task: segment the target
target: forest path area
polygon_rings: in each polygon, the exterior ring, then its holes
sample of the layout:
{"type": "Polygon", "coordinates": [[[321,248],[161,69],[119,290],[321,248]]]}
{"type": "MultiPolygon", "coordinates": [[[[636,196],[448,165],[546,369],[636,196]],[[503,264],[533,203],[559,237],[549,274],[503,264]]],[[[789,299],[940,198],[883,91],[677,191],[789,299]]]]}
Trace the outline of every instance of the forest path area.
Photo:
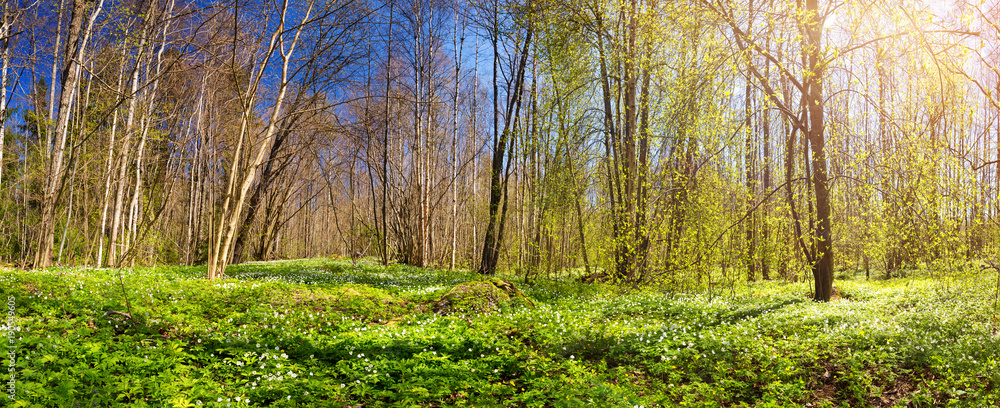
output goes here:
{"type": "Polygon", "coordinates": [[[810,283],[760,282],[709,293],[672,293],[653,288],[625,290],[610,285],[582,284],[570,279],[539,280],[529,285],[504,274],[490,280],[475,274],[394,265],[384,268],[371,260],[313,259],[242,264],[228,268],[229,278],[207,281],[205,267],[145,267],[130,269],[57,268],[35,271],[0,270],[0,291],[8,300],[9,314],[4,327],[15,361],[13,407],[209,406],[213,407],[302,406],[332,407],[493,406],[516,407],[634,406],[771,407],[997,406],[1000,401],[1000,343],[994,299],[996,275],[988,274],[882,280],[847,279],[835,282],[843,297],[827,304],[810,301],[810,283]],[[484,283],[515,286],[524,296],[515,296],[484,283]]]}

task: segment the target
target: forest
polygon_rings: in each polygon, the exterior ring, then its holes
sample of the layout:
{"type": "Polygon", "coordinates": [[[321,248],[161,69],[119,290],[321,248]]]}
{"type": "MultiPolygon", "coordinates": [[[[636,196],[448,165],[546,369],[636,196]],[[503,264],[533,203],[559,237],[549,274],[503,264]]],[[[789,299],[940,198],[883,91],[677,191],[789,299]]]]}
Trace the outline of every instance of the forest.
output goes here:
{"type": "Polygon", "coordinates": [[[1000,304],[1000,1],[988,0],[5,0],[0,19],[0,289],[10,300],[3,333],[11,339],[9,398],[18,406],[124,405],[235,406],[982,406],[998,404],[1000,304]]]}

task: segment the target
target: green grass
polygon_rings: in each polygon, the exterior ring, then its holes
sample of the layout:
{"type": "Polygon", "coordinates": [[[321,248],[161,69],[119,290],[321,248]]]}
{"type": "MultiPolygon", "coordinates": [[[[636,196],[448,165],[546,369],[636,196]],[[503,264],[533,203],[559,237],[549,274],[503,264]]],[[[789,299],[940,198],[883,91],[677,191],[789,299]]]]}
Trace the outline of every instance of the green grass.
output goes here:
{"type": "Polygon", "coordinates": [[[604,406],[798,407],[805,406],[997,406],[1000,402],[1000,346],[992,300],[996,275],[949,276],[945,283],[930,279],[854,280],[836,282],[845,298],[824,305],[807,300],[808,285],[770,282],[739,286],[722,294],[670,294],[652,289],[624,291],[612,287],[555,280],[519,287],[537,306],[508,306],[494,313],[436,315],[426,306],[460,283],[482,279],[476,275],[395,265],[385,270],[370,261],[312,260],[244,264],[229,268],[230,279],[206,281],[204,268],[158,267],[120,270],[127,304],[115,269],[63,269],[0,272],[0,292],[15,299],[16,400],[9,407],[201,406],[224,407],[269,406],[391,406],[406,407],[475,406],[549,407],[604,406]],[[130,312],[134,320],[110,312],[130,312]]]}

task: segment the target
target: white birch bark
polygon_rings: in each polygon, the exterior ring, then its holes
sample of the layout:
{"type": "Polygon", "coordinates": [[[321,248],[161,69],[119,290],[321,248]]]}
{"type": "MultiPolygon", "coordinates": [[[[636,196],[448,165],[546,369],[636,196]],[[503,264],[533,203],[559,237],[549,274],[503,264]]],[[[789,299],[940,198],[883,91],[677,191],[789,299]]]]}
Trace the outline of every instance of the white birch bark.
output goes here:
{"type": "Polygon", "coordinates": [[[234,237],[247,193],[256,178],[256,173],[268,151],[276,135],[285,99],[290,83],[290,65],[296,47],[314,6],[315,2],[310,2],[290,42],[285,39],[285,24],[288,13],[288,0],[283,0],[281,8],[280,24],[271,36],[270,43],[254,78],[248,86],[245,110],[241,123],[240,140],[229,176],[228,190],[225,196],[221,214],[214,239],[214,248],[209,264],[208,278],[213,279],[223,276],[229,259],[234,237]],[[255,104],[257,88],[267,66],[267,62],[273,54],[276,48],[279,52],[282,66],[278,93],[262,139],[252,160],[244,169],[238,169],[238,160],[244,139],[246,139],[255,104]]]}
{"type": "Polygon", "coordinates": [[[82,21],[88,4],[87,0],[75,0],[73,15],[67,41],[65,68],[55,132],[56,138],[49,163],[43,196],[39,238],[34,265],[43,268],[51,266],[55,231],[55,211],[58,199],[65,184],[66,176],[63,166],[69,134],[69,121],[81,73],[81,66],[96,17],[100,14],[105,0],[99,0],[90,13],[87,28],[82,28],[82,21]]]}
{"type": "Polygon", "coordinates": [[[462,57],[462,44],[464,44],[464,25],[460,43],[459,41],[459,12],[458,7],[455,9],[453,45],[455,52],[455,63],[453,105],[453,124],[451,181],[451,203],[452,209],[451,216],[452,220],[451,237],[451,249],[449,266],[449,270],[454,270],[456,261],[458,216],[457,215],[457,196],[458,158],[457,153],[459,120],[458,119],[458,98],[460,83],[460,76],[462,57]]]}
{"type": "Polygon", "coordinates": [[[8,98],[7,88],[10,82],[8,76],[10,65],[10,52],[12,36],[12,28],[17,14],[10,2],[5,2],[0,15],[0,49],[0,186],[2,186],[2,179],[3,161],[5,142],[6,112],[9,103],[8,98]]]}

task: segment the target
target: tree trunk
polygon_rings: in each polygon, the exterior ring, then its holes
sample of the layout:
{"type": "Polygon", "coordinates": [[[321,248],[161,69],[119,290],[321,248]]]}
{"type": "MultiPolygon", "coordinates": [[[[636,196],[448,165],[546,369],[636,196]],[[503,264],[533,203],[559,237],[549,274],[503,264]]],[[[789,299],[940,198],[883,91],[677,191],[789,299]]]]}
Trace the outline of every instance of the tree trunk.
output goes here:
{"type": "Polygon", "coordinates": [[[817,251],[817,259],[812,269],[815,287],[814,300],[828,302],[832,294],[834,272],[831,221],[832,214],[830,202],[825,145],[824,101],[822,84],[824,73],[823,62],[820,60],[822,27],[819,20],[819,11],[818,0],[806,0],[806,34],[809,76],[808,83],[809,93],[806,101],[809,112],[809,128],[808,137],[812,153],[812,173],[816,207],[816,228],[814,232],[814,240],[817,251]]]}
{"type": "MultiPolygon", "coordinates": [[[[745,157],[744,162],[745,170],[746,204],[747,209],[745,230],[746,236],[745,247],[747,274],[747,282],[753,282],[757,274],[757,268],[756,257],[757,251],[755,214],[753,213],[754,203],[756,196],[756,184],[754,168],[755,150],[752,116],[752,98],[751,75],[748,67],[745,79],[746,83],[744,89],[744,107],[745,157]]],[[[748,18],[746,36],[752,36],[753,20],[753,0],[749,0],[748,7],[748,18]]],[[[748,61],[748,65],[754,62],[748,61]]]]}
{"type": "MultiPolygon", "coordinates": [[[[265,194],[270,188],[279,171],[274,171],[274,162],[277,158],[285,141],[291,132],[301,115],[293,115],[293,117],[286,119],[275,137],[267,157],[264,162],[264,166],[254,190],[247,203],[247,210],[239,227],[233,247],[231,262],[237,264],[246,261],[245,249],[250,230],[265,194]]],[[[300,99],[296,99],[292,110],[297,106],[300,99]]]]}
{"type": "Polygon", "coordinates": [[[88,5],[88,0],[74,0],[74,4],[64,56],[64,66],[61,76],[62,81],[58,114],[56,121],[55,135],[56,139],[47,167],[44,190],[42,198],[38,240],[34,263],[35,267],[44,268],[51,266],[54,246],[55,230],[55,214],[57,205],[67,178],[67,173],[63,167],[69,135],[69,121],[80,78],[80,69],[92,26],[103,5],[103,0],[99,0],[90,16],[89,25],[84,29],[83,23],[88,5]]]}
{"type": "Polygon", "coordinates": [[[4,147],[5,149],[6,112],[8,105],[8,95],[7,91],[8,77],[8,71],[10,67],[10,48],[12,33],[12,28],[15,17],[13,6],[10,2],[5,2],[0,15],[0,188],[2,188],[2,179],[4,147]]]}
{"type": "Polygon", "coordinates": [[[389,116],[390,102],[389,95],[391,88],[392,38],[392,34],[394,17],[394,1],[390,0],[390,5],[389,24],[388,28],[389,32],[387,44],[386,75],[384,124],[383,135],[382,168],[382,220],[383,224],[382,241],[383,266],[387,268],[389,263],[388,238],[388,201],[389,179],[388,161],[389,149],[389,129],[390,125],[389,116]]]}
{"type": "Polygon", "coordinates": [[[452,113],[453,119],[453,133],[451,154],[452,158],[451,177],[451,243],[449,270],[454,270],[456,261],[458,220],[457,203],[458,188],[457,190],[458,164],[457,148],[458,144],[458,128],[459,124],[458,115],[458,103],[459,85],[462,57],[462,44],[464,44],[464,26],[460,43],[459,38],[459,29],[458,17],[459,11],[456,7],[455,14],[453,45],[455,52],[455,57],[454,88],[452,113]]]}
{"type": "Polygon", "coordinates": [[[301,22],[295,27],[294,36],[290,41],[285,39],[285,21],[289,11],[287,0],[282,4],[280,25],[273,31],[269,45],[262,58],[256,73],[247,89],[243,115],[241,122],[240,139],[229,175],[228,190],[223,197],[223,204],[214,237],[207,278],[212,279],[223,276],[229,261],[239,217],[243,210],[244,202],[249,189],[255,180],[257,171],[274,141],[278,129],[279,121],[289,85],[290,64],[296,47],[303,31],[305,22],[309,20],[314,3],[310,2],[307,9],[302,15],[301,22]],[[244,167],[239,166],[240,146],[248,135],[251,120],[256,103],[255,96],[259,82],[263,77],[270,58],[276,49],[279,51],[281,64],[278,92],[259,147],[249,163],[244,167]]]}
{"type": "MultiPolygon", "coordinates": [[[[504,223],[507,207],[507,189],[510,164],[512,160],[515,135],[512,127],[517,120],[513,116],[519,109],[522,90],[524,82],[524,74],[533,32],[529,27],[519,58],[518,66],[510,96],[508,100],[507,113],[503,131],[498,135],[494,135],[494,150],[491,171],[489,199],[489,222],[486,229],[481,262],[479,272],[485,275],[495,275],[503,236],[504,223]],[[501,172],[507,173],[501,181],[501,172]],[[508,171],[504,170],[505,159],[508,171]],[[504,199],[501,207],[501,198],[504,199]]],[[[496,81],[493,87],[496,91],[496,81]]],[[[496,42],[494,48],[496,53],[496,42]]]]}

